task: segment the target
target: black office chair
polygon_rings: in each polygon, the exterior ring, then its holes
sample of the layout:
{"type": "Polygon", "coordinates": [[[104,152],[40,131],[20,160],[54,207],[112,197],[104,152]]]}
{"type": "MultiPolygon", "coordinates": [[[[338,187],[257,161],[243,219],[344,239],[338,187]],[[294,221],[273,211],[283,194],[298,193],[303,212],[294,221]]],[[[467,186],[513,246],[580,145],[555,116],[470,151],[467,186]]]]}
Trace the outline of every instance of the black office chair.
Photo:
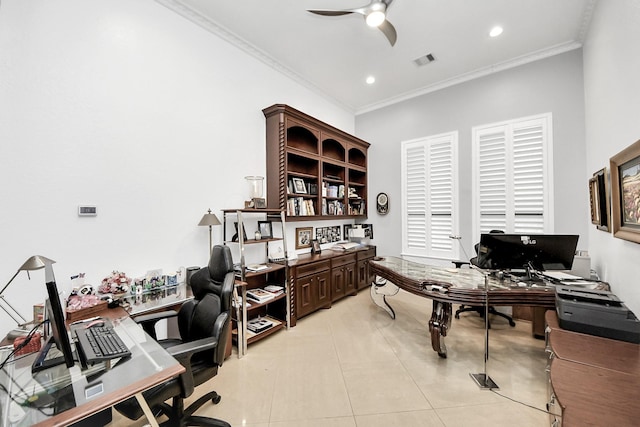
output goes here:
{"type": "MultiPolygon", "coordinates": [[[[143,395],[155,416],[166,415],[169,419],[161,424],[169,426],[185,426],[189,425],[231,427],[227,422],[193,415],[203,404],[210,400],[216,405],[222,398],[214,391],[210,391],[185,409],[183,400],[190,396],[196,387],[214,377],[224,360],[226,346],[231,327],[231,303],[234,285],[234,276],[233,263],[229,247],[215,245],[208,266],[200,269],[190,278],[194,299],[184,303],[178,313],[172,311],[140,316],[134,320],[142,325],[145,331],[155,339],[155,325],[158,320],[177,316],[180,335],[181,339],[168,339],[157,341],[186,368],[186,372],[178,377],[144,392],[143,395]],[[171,406],[164,402],[172,398],[171,406]]],[[[142,416],[143,412],[134,397],[114,406],[117,410],[130,419],[136,420],[142,416]]]]}
{"type": "MultiPolygon", "coordinates": [[[[477,306],[471,306],[462,304],[456,311],[454,317],[459,320],[460,313],[467,312],[477,312],[481,318],[485,316],[485,305],[477,306]]],[[[474,266],[483,267],[478,263],[479,243],[474,246],[476,253],[476,257],[471,258],[469,262],[465,261],[452,261],[458,269],[463,265],[473,264],[474,266]]],[[[488,306],[488,313],[502,317],[508,321],[510,326],[515,327],[515,323],[512,317],[504,313],[498,311],[492,306],[488,306]]],[[[504,233],[502,230],[491,230],[490,233],[504,233]]],[[[489,328],[490,326],[490,322],[488,322],[489,328]]]]}

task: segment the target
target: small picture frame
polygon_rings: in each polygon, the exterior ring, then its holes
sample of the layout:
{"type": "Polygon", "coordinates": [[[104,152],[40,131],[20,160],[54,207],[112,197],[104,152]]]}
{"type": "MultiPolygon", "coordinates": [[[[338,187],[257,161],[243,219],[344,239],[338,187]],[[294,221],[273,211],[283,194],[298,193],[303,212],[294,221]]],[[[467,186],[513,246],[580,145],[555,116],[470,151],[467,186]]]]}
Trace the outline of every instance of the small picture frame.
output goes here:
{"type": "Polygon", "coordinates": [[[305,183],[303,179],[299,178],[292,178],[293,188],[294,192],[297,194],[307,194],[307,191],[305,183]]]}
{"type": "Polygon", "coordinates": [[[313,227],[303,227],[301,228],[296,228],[295,234],[296,238],[296,242],[295,249],[302,249],[311,247],[312,239],[313,227]]]}
{"type": "Polygon", "coordinates": [[[272,226],[272,222],[270,221],[258,221],[258,231],[260,232],[262,240],[263,239],[273,238],[272,226]]]}
{"type": "Polygon", "coordinates": [[[635,201],[640,195],[640,139],[619,153],[610,158],[610,167],[612,198],[611,204],[612,208],[612,229],[615,237],[631,241],[636,243],[640,243],[640,213],[636,205],[635,201]]]}
{"type": "Polygon", "coordinates": [[[320,243],[317,239],[313,239],[315,240],[312,240],[311,253],[314,254],[320,254],[321,252],[321,248],[320,243]]]}
{"type": "Polygon", "coordinates": [[[608,177],[606,167],[594,173],[589,182],[590,203],[591,211],[591,221],[599,230],[608,231],[610,230],[610,199],[608,177]]]}
{"type": "MultiPolygon", "coordinates": [[[[232,241],[236,243],[239,239],[238,234],[238,222],[234,222],[235,232],[234,236],[232,237],[232,241]]],[[[246,233],[244,226],[244,222],[242,226],[243,239],[246,243],[247,239],[248,241],[246,233]]]]}

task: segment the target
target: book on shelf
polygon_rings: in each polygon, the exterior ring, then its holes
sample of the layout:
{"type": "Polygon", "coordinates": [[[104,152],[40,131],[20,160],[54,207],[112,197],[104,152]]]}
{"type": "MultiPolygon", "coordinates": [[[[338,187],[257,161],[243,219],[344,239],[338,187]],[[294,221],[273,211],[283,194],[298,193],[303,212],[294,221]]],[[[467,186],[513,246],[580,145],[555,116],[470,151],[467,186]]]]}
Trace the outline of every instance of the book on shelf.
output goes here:
{"type": "Polygon", "coordinates": [[[260,288],[248,290],[247,289],[246,294],[248,299],[251,299],[260,303],[266,302],[276,297],[273,293],[272,293],[260,288]]]}
{"type": "Polygon", "coordinates": [[[272,321],[266,318],[262,317],[259,317],[252,319],[247,322],[247,329],[252,332],[257,333],[261,332],[270,328],[275,325],[272,321]]]}
{"type": "Polygon", "coordinates": [[[312,199],[305,199],[302,197],[296,197],[294,198],[289,198],[287,202],[287,215],[292,216],[311,216],[316,215],[315,208],[312,199]]]}
{"type": "Polygon", "coordinates": [[[280,285],[272,284],[270,284],[264,287],[264,289],[265,291],[276,294],[284,291],[284,287],[280,285]]]}

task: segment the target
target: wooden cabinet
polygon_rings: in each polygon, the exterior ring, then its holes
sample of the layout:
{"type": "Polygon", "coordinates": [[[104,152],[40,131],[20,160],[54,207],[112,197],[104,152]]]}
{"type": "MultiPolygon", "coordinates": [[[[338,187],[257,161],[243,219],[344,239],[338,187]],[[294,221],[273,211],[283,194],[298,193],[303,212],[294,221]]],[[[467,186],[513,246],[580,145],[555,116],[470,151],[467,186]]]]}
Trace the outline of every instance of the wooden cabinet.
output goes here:
{"type": "MultiPolygon", "coordinates": [[[[351,250],[347,253],[343,253],[326,250],[319,254],[308,254],[300,255],[298,259],[289,262],[288,279],[292,293],[291,299],[293,308],[290,323],[294,327],[298,319],[322,308],[330,308],[332,303],[348,295],[355,295],[359,289],[358,282],[358,260],[364,263],[375,256],[375,246],[366,246],[355,250],[351,250]]],[[[368,263],[366,268],[368,273],[368,263]]]]}
{"type": "Polygon", "coordinates": [[[637,425],[640,418],[640,406],[637,402],[636,394],[640,387],[640,345],[561,329],[555,311],[548,310],[545,315],[546,327],[545,334],[549,359],[547,369],[549,384],[549,401],[547,405],[550,413],[550,421],[552,425],[568,427],[591,425],[631,426],[637,425]]]}
{"type": "Polygon", "coordinates": [[[371,247],[364,250],[357,252],[357,263],[356,267],[357,271],[357,275],[356,286],[358,291],[364,288],[368,288],[375,279],[375,274],[371,273],[371,269],[369,267],[369,261],[375,257],[376,252],[375,247],[371,247]]]}
{"type": "Polygon", "coordinates": [[[234,294],[234,309],[232,335],[237,344],[239,358],[246,354],[248,345],[290,326],[291,308],[290,290],[287,274],[287,259],[285,214],[281,210],[259,209],[223,209],[223,240],[226,245],[236,245],[239,258],[236,263],[236,274],[237,282],[234,294]],[[258,221],[264,220],[272,222],[272,236],[258,239],[247,239],[245,233],[248,216],[255,220],[251,222],[257,226],[258,221]],[[258,263],[254,259],[250,264],[245,261],[245,250],[247,246],[260,246],[263,252],[258,263]],[[282,249],[282,259],[275,260],[269,259],[270,244],[280,244],[282,249]],[[251,294],[258,295],[258,291],[267,298],[260,301],[250,298],[251,294]],[[258,329],[252,330],[251,326],[259,321],[263,323],[258,329]],[[235,232],[232,239],[228,239],[229,232],[235,232]],[[266,289],[274,292],[262,292],[266,289]],[[281,224],[274,228],[273,224],[281,224]]]}
{"type": "Polygon", "coordinates": [[[347,295],[354,295],[356,292],[356,253],[336,257],[331,260],[331,287],[332,293],[331,298],[332,302],[336,301],[347,295]]]}
{"type": "Polygon", "coordinates": [[[369,143],[320,121],[286,105],[276,104],[263,110],[266,120],[267,203],[269,208],[284,210],[288,218],[297,220],[309,220],[345,218],[364,218],[367,214],[367,154],[369,143]]]}
{"type": "Polygon", "coordinates": [[[297,275],[295,279],[295,312],[298,319],[320,308],[329,308],[331,304],[330,271],[330,262],[328,260],[298,267],[297,275]]]}

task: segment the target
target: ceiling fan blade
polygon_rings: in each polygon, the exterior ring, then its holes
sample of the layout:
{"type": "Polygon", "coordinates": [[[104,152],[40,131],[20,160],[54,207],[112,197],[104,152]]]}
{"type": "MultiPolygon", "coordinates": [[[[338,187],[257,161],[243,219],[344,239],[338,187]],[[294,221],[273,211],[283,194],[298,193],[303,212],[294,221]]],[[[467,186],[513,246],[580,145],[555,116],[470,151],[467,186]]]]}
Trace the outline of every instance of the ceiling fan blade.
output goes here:
{"type": "Polygon", "coordinates": [[[382,31],[387,38],[391,45],[392,46],[394,46],[396,42],[397,38],[397,33],[393,25],[387,20],[386,20],[377,28],[382,31]]]}
{"type": "Polygon", "coordinates": [[[355,12],[357,11],[351,10],[307,10],[308,12],[324,16],[338,16],[350,14],[355,12]]]}

